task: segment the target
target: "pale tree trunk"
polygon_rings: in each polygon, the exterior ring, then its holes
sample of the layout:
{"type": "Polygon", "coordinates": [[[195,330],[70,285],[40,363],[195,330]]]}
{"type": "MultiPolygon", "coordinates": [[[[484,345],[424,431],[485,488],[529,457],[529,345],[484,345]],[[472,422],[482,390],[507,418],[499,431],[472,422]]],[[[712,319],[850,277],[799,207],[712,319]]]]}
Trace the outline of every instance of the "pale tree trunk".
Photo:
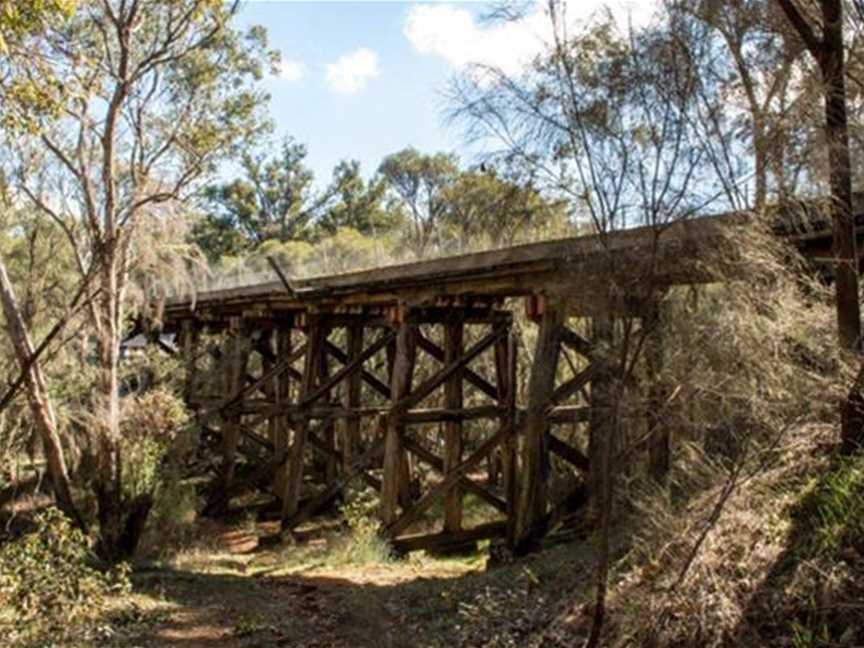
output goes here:
{"type": "Polygon", "coordinates": [[[152,493],[144,493],[130,500],[124,497],[122,489],[122,475],[119,397],[119,351],[121,339],[122,304],[122,271],[117,258],[117,248],[110,241],[103,249],[100,271],[100,298],[98,306],[99,318],[97,347],[100,369],[94,400],[95,431],[97,435],[98,465],[94,489],[98,503],[100,528],[99,553],[106,561],[113,562],[131,557],[134,553],[153,503],[152,493]]]}
{"type": "Polygon", "coordinates": [[[38,362],[33,360],[34,350],[2,258],[0,258],[0,297],[6,321],[8,336],[14,348],[17,359],[24,376],[29,404],[34,423],[41,437],[49,473],[58,507],[77,524],[82,528],[85,526],[72,498],[69,476],[54,412],[47,390],[43,373],[38,362]]]}
{"type": "Polygon", "coordinates": [[[98,464],[94,486],[99,508],[100,538],[100,550],[104,557],[111,558],[121,555],[120,546],[124,530],[121,480],[118,386],[118,371],[119,353],[115,320],[116,308],[116,274],[110,253],[105,253],[100,270],[101,292],[98,307],[100,319],[97,344],[100,371],[94,396],[94,429],[96,436],[98,464]]]}

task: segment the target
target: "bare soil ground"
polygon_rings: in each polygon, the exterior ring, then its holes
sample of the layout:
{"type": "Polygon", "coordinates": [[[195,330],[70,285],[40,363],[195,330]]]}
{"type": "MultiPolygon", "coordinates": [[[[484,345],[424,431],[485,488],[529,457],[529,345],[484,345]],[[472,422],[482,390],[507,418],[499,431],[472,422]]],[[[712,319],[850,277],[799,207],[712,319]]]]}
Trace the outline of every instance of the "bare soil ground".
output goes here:
{"type": "Polygon", "coordinates": [[[215,527],[201,531],[211,537],[211,547],[187,552],[164,564],[136,571],[136,594],[111,623],[116,633],[110,643],[116,645],[194,647],[225,646],[369,647],[382,648],[491,645],[520,646],[550,623],[559,610],[553,603],[590,584],[590,555],[579,555],[564,545],[553,546],[540,556],[486,570],[486,551],[457,558],[440,558],[418,555],[382,564],[332,564],[332,536],[295,546],[261,546],[257,538],[269,530],[246,526],[239,528],[215,527]]]}

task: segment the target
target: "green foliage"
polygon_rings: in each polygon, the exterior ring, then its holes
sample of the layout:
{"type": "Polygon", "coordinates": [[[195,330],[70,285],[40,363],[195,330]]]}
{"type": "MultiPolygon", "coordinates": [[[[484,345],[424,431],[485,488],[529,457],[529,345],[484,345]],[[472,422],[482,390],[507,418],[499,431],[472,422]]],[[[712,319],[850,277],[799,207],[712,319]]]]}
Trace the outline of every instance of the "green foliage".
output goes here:
{"type": "Polygon", "coordinates": [[[566,206],[563,202],[547,200],[527,182],[520,182],[501,177],[494,170],[462,172],[442,193],[447,205],[443,220],[445,225],[461,244],[470,246],[482,243],[496,247],[514,244],[528,237],[541,235],[551,227],[557,227],[561,231],[568,220],[566,206]]]}
{"type": "Polygon", "coordinates": [[[258,246],[245,262],[246,267],[255,271],[270,271],[266,258],[273,256],[288,273],[296,272],[308,263],[314,252],[313,245],[304,241],[291,241],[281,242],[277,240],[269,240],[258,246]]]}
{"type": "Polygon", "coordinates": [[[165,557],[187,546],[194,537],[194,527],[197,517],[197,513],[201,502],[193,483],[184,480],[176,466],[172,463],[161,471],[154,490],[154,504],[151,510],[142,543],[142,552],[146,555],[155,554],[161,557],[165,557]]]}
{"type": "Polygon", "coordinates": [[[206,220],[198,226],[197,241],[212,260],[226,254],[233,254],[272,239],[282,242],[307,239],[311,236],[311,224],[322,199],[313,193],[313,174],[305,163],[307,148],[289,138],[284,141],[279,155],[271,158],[263,154],[245,154],[242,159],[243,177],[224,184],[208,188],[205,194],[213,208],[206,220]],[[236,234],[228,235],[232,228],[236,234]]]}
{"type": "Polygon", "coordinates": [[[407,233],[407,242],[416,256],[421,257],[425,254],[433,242],[437,227],[446,213],[447,207],[444,191],[458,175],[457,159],[452,155],[441,153],[430,155],[423,154],[412,147],[387,156],[382,162],[379,168],[379,173],[386,182],[388,187],[390,208],[405,214],[411,224],[407,233]]]}
{"type": "Polygon", "coordinates": [[[367,183],[361,175],[359,161],[341,161],[334,170],[332,183],[327,193],[331,196],[331,201],[317,223],[319,227],[327,235],[332,235],[342,228],[350,228],[366,236],[375,236],[385,234],[400,224],[399,212],[385,209],[383,202],[387,186],[383,178],[374,178],[367,183]]]}
{"type": "Polygon", "coordinates": [[[188,414],[181,400],[165,388],[158,388],[142,394],[130,397],[123,403],[124,408],[121,426],[123,453],[125,460],[123,483],[125,495],[130,499],[140,495],[153,492],[156,488],[160,466],[178,433],[188,422],[188,414]]]}
{"type": "Polygon", "coordinates": [[[379,524],[376,515],[378,503],[377,493],[369,489],[349,491],[346,496],[346,501],[340,509],[349,531],[349,536],[342,546],[337,558],[337,562],[355,565],[391,563],[393,556],[390,546],[380,534],[379,524]]]}
{"type": "Polygon", "coordinates": [[[350,270],[373,267],[382,263],[382,256],[387,260],[381,242],[366,236],[351,227],[339,227],[333,235],[320,241],[313,249],[310,260],[314,267],[331,272],[344,272],[350,270]]]}
{"type": "Polygon", "coordinates": [[[0,99],[4,106],[0,119],[0,127],[13,133],[21,131],[36,132],[40,120],[46,117],[55,118],[59,116],[62,105],[63,85],[51,74],[42,69],[40,74],[33,75],[33,66],[42,67],[40,59],[33,56],[34,50],[27,45],[28,38],[47,26],[71,17],[77,0],[0,0],[0,99]]]}
{"type": "Polygon", "coordinates": [[[803,526],[800,536],[802,540],[796,549],[804,557],[835,556],[844,548],[853,547],[860,553],[864,553],[864,453],[859,453],[851,457],[840,457],[836,465],[826,474],[813,482],[806,491],[794,513],[803,526]]]}
{"type": "Polygon", "coordinates": [[[36,531],[0,547],[0,627],[9,643],[45,645],[59,645],[66,639],[78,636],[104,612],[112,597],[129,593],[130,586],[128,565],[122,564],[106,574],[95,568],[90,545],[86,537],[58,510],[51,508],[36,516],[36,531]]]}

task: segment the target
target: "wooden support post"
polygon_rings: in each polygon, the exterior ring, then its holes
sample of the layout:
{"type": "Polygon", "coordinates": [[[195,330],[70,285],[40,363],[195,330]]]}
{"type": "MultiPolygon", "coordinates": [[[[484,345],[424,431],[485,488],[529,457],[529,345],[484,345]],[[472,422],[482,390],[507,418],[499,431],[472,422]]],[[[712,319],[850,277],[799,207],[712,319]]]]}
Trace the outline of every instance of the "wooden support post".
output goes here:
{"type": "Polygon", "coordinates": [[[184,398],[187,405],[191,405],[195,401],[197,389],[197,362],[198,348],[200,341],[200,331],[194,320],[187,319],[182,322],[180,334],[181,338],[179,347],[180,346],[185,364],[186,373],[184,387],[184,398]]]}
{"type": "MultiPolygon", "coordinates": [[[[336,435],[335,422],[331,419],[325,419],[322,424],[322,436],[325,444],[334,451],[336,450],[336,435]]],[[[339,466],[338,455],[334,453],[327,456],[325,460],[324,483],[330,483],[336,479],[339,466]]],[[[329,362],[328,354],[324,351],[323,346],[317,360],[318,364],[317,377],[319,383],[326,383],[330,377],[329,362]]],[[[332,389],[327,389],[322,395],[323,401],[329,405],[331,404],[332,389]]],[[[329,331],[326,329],[324,333],[325,339],[329,331]]]]}
{"type": "MultiPolygon", "coordinates": [[[[275,396],[276,386],[278,378],[273,370],[276,356],[273,346],[273,334],[272,330],[261,331],[261,337],[258,343],[258,349],[260,353],[263,376],[269,377],[262,386],[262,390],[266,399],[271,403],[275,403],[275,396]]],[[[267,437],[273,447],[275,447],[277,434],[276,429],[276,415],[275,413],[267,417],[267,437]]]]}
{"type": "Polygon", "coordinates": [[[410,393],[416,355],[416,343],[417,331],[415,326],[404,321],[398,324],[391,374],[391,402],[393,406],[387,418],[380,514],[384,524],[389,525],[397,519],[399,502],[405,505],[410,497],[408,478],[408,466],[406,454],[401,438],[404,431],[403,411],[395,405],[410,393]]]}
{"type": "MultiPolygon", "coordinates": [[[[461,419],[444,422],[444,464],[445,474],[449,474],[462,462],[463,426],[461,419]]],[[[462,528],[462,489],[457,482],[446,496],[444,502],[444,532],[456,532],[462,528]]],[[[445,341],[445,366],[457,361],[463,353],[464,324],[460,321],[447,323],[444,327],[445,341]]],[[[452,374],[445,384],[445,407],[452,410],[461,410],[463,406],[463,369],[459,369],[452,374]]]]}
{"type": "MultiPolygon", "coordinates": [[[[251,347],[248,330],[239,318],[232,318],[229,335],[226,344],[225,352],[222,357],[223,393],[229,396],[238,392],[244,383],[249,355],[251,347]]],[[[231,492],[234,478],[237,448],[241,432],[240,415],[229,412],[223,415],[220,476],[217,488],[225,493],[231,492]]],[[[217,491],[211,501],[210,512],[218,515],[223,513],[229,501],[217,491]]]]}
{"type": "MultiPolygon", "coordinates": [[[[288,452],[290,436],[289,420],[285,414],[277,413],[274,418],[275,426],[273,442],[275,455],[280,456],[288,452]]],[[[280,323],[275,330],[276,344],[275,354],[277,362],[290,356],[292,352],[292,328],[288,325],[280,323]]],[[[291,400],[291,382],[288,371],[277,376],[274,380],[274,403],[277,407],[289,404],[291,400]]],[[[284,506],[286,499],[286,489],[288,481],[288,462],[286,461],[277,469],[274,481],[274,489],[284,506]]]]}
{"type": "MultiPolygon", "coordinates": [[[[304,457],[309,423],[305,418],[294,427],[294,436],[289,455],[287,470],[288,476],[282,513],[283,521],[294,516],[299,510],[304,472],[304,457]]],[[[303,377],[300,396],[300,401],[314,389],[317,379],[317,373],[321,366],[320,357],[325,353],[324,346],[326,339],[326,330],[318,318],[314,318],[307,328],[307,338],[303,377]]]]}
{"type": "Polygon", "coordinates": [[[647,332],[646,347],[646,370],[648,382],[648,396],[647,425],[650,436],[649,443],[649,471],[653,479],[660,483],[665,482],[670,468],[670,435],[668,427],[664,426],[661,412],[665,399],[665,391],[662,380],[663,359],[664,353],[663,334],[659,303],[653,301],[643,322],[647,332]]]}
{"type": "Polygon", "coordinates": [[[547,509],[547,481],[549,467],[548,426],[546,412],[549,395],[554,391],[562,330],[565,319],[565,309],[563,304],[546,301],[541,315],[529,386],[527,409],[522,426],[522,456],[516,527],[516,547],[520,550],[530,549],[538,534],[547,509]]]}
{"type": "MultiPolygon", "coordinates": [[[[361,423],[361,418],[358,411],[361,405],[362,383],[362,371],[358,370],[349,375],[345,392],[344,403],[345,408],[351,412],[343,424],[343,430],[344,436],[342,440],[343,460],[344,467],[350,465],[360,445],[361,423]]],[[[347,327],[347,347],[349,363],[361,356],[363,347],[364,329],[361,323],[347,327]]]]}
{"type": "Polygon", "coordinates": [[[593,342],[594,350],[593,361],[594,371],[592,375],[590,396],[591,411],[589,417],[589,442],[588,446],[589,464],[588,486],[591,517],[596,520],[600,519],[611,480],[609,458],[614,456],[617,425],[616,419],[617,409],[614,402],[614,375],[613,371],[614,333],[614,320],[609,314],[593,318],[593,342]]]}
{"type": "MultiPolygon", "coordinates": [[[[500,428],[513,429],[516,415],[516,368],[515,339],[512,333],[495,343],[495,357],[496,379],[499,405],[504,408],[500,420],[500,428]]],[[[502,443],[500,449],[502,464],[503,491],[507,507],[507,533],[508,545],[512,547],[515,541],[516,525],[517,483],[516,475],[517,463],[515,434],[510,434],[502,443]]]]}

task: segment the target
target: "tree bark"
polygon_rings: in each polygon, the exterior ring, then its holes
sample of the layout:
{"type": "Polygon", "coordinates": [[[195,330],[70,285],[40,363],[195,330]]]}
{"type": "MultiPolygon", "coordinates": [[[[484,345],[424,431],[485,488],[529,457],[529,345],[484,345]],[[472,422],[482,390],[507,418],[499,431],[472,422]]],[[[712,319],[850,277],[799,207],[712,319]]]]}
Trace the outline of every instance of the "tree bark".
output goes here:
{"type": "Polygon", "coordinates": [[[7,333],[14,348],[18,362],[25,375],[28,401],[35,425],[40,434],[57,505],[68,516],[82,529],[86,526],[75,505],[71,492],[71,486],[60,437],[57,428],[56,419],[39,362],[33,362],[33,347],[2,258],[0,258],[0,297],[7,325],[7,333]]]}
{"type": "Polygon", "coordinates": [[[836,266],[836,293],[838,326],[841,345],[849,349],[857,349],[860,344],[860,314],[856,240],[852,198],[851,166],[845,81],[845,68],[842,29],[842,0],[823,0],[822,5],[825,23],[824,30],[825,54],[820,62],[825,90],[826,138],[829,149],[829,159],[833,230],[834,234],[833,241],[836,266]]]}
{"type": "Polygon", "coordinates": [[[857,253],[852,198],[851,165],[849,142],[844,57],[842,0],[821,0],[822,26],[822,38],[818,37],[813,28],[799,11],[793,0],[776,0],[790,23],[802,39],[819,66],[822,78],[826,120],[825,124],[826,142],[829,149],[829,179],[831,195],[831,211],[833,226],[833,248],[836,268],[835,291],[839,342],[844,349],[858,349],[860,345],[860,309],[858,291],[857,253]]]}
{"type": "MultiPolygon", "coordinates": [[[[845,349],[860,350],[861,338],[858,267],[858,258],[852,196],[851,165],[848,126],[843,33],[843,0],[821,0],[822,34],[820,39],[792,0],[777,0],[792,26],[800,36],[819,65],[822,76],[826,123],[826,142],[829,149],[829,167],[833,232],[833,249],[835,264],[835,295],[839,343],[845,349]]],[[[856,412],[862,399],[861,386],[857,378],[842,410],[841,437],[844,449],[857,448],[864,440],[864,420],[856,412]]]]}

